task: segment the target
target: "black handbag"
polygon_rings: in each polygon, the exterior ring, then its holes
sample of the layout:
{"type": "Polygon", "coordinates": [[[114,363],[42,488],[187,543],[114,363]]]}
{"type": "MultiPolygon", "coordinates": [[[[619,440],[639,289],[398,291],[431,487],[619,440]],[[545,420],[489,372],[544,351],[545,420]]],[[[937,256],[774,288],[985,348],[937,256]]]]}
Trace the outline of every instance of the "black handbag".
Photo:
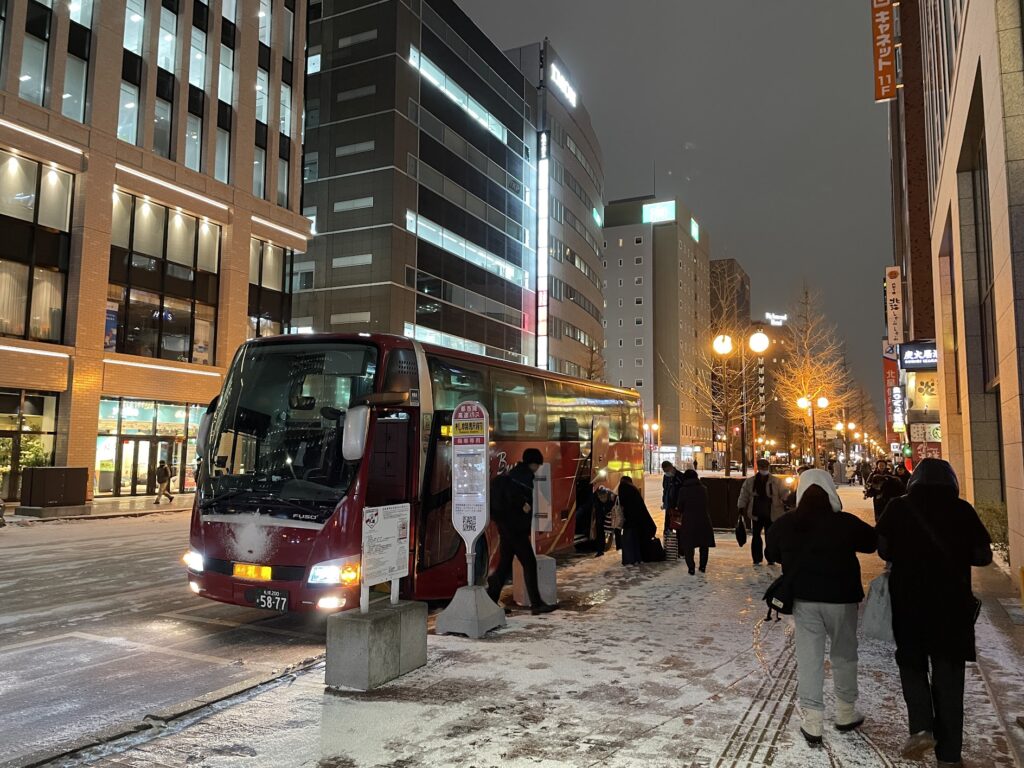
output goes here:
{"type": "Polygon", "coordinates": [[[744,517],[741,513],[737,521],[735,532],[737,543],[740,547],[744,546],[747,540],[747,534],[744,517]]]}
{"type": "Polygon", "coordinates": [[[784,574],[773,581],[764,593],[763,598],[768,607],[768,616],[773,609],[779,614],[791,615],[793,611],[794,597],[794,580],[790,575],[784,574]]]}

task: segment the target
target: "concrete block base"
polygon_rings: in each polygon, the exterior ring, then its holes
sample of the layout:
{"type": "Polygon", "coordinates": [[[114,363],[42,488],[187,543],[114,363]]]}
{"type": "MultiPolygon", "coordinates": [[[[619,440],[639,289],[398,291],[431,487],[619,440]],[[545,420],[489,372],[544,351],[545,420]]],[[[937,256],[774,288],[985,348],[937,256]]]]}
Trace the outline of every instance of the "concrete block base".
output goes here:
{"type": "MultiPolygon", "coordinates": [[[[543,601],[548,604],[557,604],[557,581],[556,562],[554,558],[542,555],[537,555],[538,583],[540,594],[543,601]]],[[[513,599],[518,605],[530,607],[531,602],[526,590],[522,567],[517,558],[514,562],[513,577],[513,599]]]]}
{"type": "Polygon", "coordinates": [[[491,630],[507,625],[504,611],[490,599],[484,587],[478,586],[467,586],[458,588],[455,596],[447,608],[438,616],[435,626],[436,634],[462,634],[473,639],[478,639],[491,630]]]}
{"type": "Polygon", "coordinates": [[[328,617],[327,623],[325,683],[329,687],[352,688],[365,691],[379,686],[426,663],[426,623],[427,609],[424,603],[403,601],[396,605],[388,603],[372,607],[366,615],[355,610],[328,617]]]}
{"type": "Polygon", "coordinates": [[[14,514],[42,518],[51,518],[74,517],[83,516],[92,514],[92,505],[61,506],[45,507],[19,506],[15,508],[14,514]]]}

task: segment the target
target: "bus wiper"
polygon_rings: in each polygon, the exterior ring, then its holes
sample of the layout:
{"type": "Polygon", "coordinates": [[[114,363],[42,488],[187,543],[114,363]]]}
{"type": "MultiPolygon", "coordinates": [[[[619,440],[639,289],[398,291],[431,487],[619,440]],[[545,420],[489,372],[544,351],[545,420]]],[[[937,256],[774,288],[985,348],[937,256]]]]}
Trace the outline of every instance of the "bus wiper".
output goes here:
{"type": "Polygon", "coordinates": [[[200,504],[200,509],[205,510],[214,507],[223,501],[242,493],[253,493],[252,489],[248,488],[233,488],[205,499],[200,504]]]}

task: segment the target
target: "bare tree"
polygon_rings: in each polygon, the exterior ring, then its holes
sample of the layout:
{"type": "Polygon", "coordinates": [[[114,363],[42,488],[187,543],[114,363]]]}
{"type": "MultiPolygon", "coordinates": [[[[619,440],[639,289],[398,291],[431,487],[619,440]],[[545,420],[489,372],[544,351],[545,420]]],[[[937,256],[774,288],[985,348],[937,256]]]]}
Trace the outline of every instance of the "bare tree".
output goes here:
{"type": "Polygon", "coordinates": [[[828,428],[843,416],[844,409],[854,402],[855,394],[845,362],[843,344],[839,339],[834,325],[828,321],[821,309],[817,296],[805,285],[791,314],[791,320],[787,329],[790,335],[787,364],[777,372],[775,383],[776,393],[788,418],[809,429],[813,418],[797,404],[802,397],[810,400],[815,411],[814,420],[818,429],[828,428]],[[819,411],[815,403],[822,396],[829,401],[828,407],[819,411]]]}
{"type": "Polygon", "coordinates": [[[606,366],[605,360],[600,350],[595,346],[591,346],[586,364],[583,370],[583,378],[590,381],[597,381],[604,382],[606,366]]]}
{"type": "Polygon", "coordinates": [[[726,436],[724,453],[725,471],[729,476],[735,437],[745,413],[750,414],[751,398],[756,379],[756,356],[744,352],[750,320],[740,314],[742,281],[738,272],[722,273],[711,281],[711,321],[709,329],[696,329],[706,335],[692,371],[681,373],[672,370],[662,358],[660,362],[681,398],[691,401],[697,411],[711,418],[713,437],[717,443],[718,434],[726,436]],[[724,357],[715,353],[711,344],[718,336],[728,336],[732,343],[732,352],[724,357]]]}

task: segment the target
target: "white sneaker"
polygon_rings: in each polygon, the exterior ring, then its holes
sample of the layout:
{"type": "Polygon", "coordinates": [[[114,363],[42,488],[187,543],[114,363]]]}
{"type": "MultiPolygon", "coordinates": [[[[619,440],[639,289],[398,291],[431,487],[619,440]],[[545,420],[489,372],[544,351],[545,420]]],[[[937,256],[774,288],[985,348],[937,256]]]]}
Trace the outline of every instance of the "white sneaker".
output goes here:
{"type": "Polygon", "coordinates": [[[803,712],[803,717],[800,731],[810,746],[821,746],[823,742],[823,712],[820,710],[804,709],[803,712]]]}
{"type": "Polygon", "coordinates": [[[849,732],[854,730],[864,723],[866,717],[856,709],[855,704],[837,700],[835,723],[836,729],[841,732],[849,732]]]}
{"type": "Polygon", "coordinates": [[[909,736],[901,746],[900,753],[903,758],[910,760],[919,760],[924,758],[930,751],[934,749],[936,742],[932,733],[928,731],[920,731],[909,736]]]}

